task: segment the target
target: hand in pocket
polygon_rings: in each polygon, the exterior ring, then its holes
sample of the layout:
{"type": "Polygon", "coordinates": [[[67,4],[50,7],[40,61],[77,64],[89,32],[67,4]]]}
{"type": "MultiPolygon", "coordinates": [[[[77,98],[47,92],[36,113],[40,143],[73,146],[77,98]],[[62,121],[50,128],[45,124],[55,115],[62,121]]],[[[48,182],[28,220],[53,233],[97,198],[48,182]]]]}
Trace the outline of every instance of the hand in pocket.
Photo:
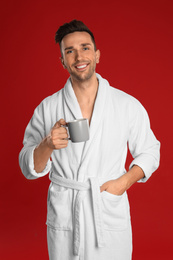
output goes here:
{"type": "Polygon", "coordinates": [[[103,192],[101,191],[106,191],[112,194],[117,195],[122,195],[126,190],[126,184],[121,177],[120,178],[113,180],[111,180],[105,183],[100,187],[100,191],[103,192]]]}

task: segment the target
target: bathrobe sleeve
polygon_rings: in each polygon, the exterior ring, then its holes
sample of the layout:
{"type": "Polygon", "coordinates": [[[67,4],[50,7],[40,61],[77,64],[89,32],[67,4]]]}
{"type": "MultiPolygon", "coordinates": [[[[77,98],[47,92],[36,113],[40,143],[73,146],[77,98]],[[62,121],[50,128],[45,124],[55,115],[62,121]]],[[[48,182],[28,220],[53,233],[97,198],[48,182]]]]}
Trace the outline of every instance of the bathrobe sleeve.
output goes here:
{"type": "Polygon", "coordinates": [[[19,162],[22,172],[27,179],[35,179],[41,177],[45,175],[50,171],[51,167],[51,163],[50,159],[49,159],[45,168],[42,172],[38,173],[34,170],[34,163],[33,154],[34,150],[36,147],[42,140],[45,136],[45,128],[43,112],[43,104],[41,103],[35,110],[33,115],[29,123],[26,128],[23,143],[23,147],[19,155],[19,162]]]}
{"type": "Polygon", "coordinates": [[[129,149],[134,159],[131,164],[129,168],[130,168],[134,165],[138,165],[144,171],[145,177],[138,181],[139,182],[146,182],[153,172],[158,168],[160,159],[160,143],[156,138],[153,133],[150,127],[150,123],[148,115],[145,109],[140,103],[140,102],[135,99],[134,99],[129,109],[129,138],[128,142],[129,146],[129,149]]]}

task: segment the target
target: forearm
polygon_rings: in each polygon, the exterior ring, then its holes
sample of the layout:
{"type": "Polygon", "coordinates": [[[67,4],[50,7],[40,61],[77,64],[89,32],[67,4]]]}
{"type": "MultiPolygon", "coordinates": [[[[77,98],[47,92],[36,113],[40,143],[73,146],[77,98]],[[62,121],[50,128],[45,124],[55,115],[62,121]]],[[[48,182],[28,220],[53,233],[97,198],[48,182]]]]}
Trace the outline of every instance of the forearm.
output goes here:
{"type": "Polygon", "coordinates": [[[135,165],[129,170],[129,171],[119,178],[123,179],[122,180],[122,182],[124,182],[126,187],[126,191],[128,189],[135,183],[144,177],[145,177],[145,175],[143,171],[139,166],[135,165]]]}
{"type": "Polygon", "coordinates": [[[111,180],[103,184],[100,188],[100,190],[101,192],[105,190],[110,193],[117,195],[121,195],[135,183],[139,180],[145,176],[143,171],[139,166],[135,165],[129,170],[129,171],[117,179],[113,180],[111,180]]]}
{"type": "Polygon", "coordinates": [[[43,139],[41,143],[35,148],[34,153],[34,168],[37,173],[39,173],[43,171],[44,170],[49,159],[50,158],[53,151],[54,150],[50,148],[47,144],[47,138],[46,138],[44,139],[43,139]]]}

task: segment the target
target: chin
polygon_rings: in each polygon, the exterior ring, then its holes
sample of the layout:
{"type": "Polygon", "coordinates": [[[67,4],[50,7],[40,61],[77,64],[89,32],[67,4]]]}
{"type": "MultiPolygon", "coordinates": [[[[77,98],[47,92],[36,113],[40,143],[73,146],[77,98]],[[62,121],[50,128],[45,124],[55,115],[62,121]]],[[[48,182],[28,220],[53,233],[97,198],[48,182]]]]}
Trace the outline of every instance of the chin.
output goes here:
{"type": "Polygon", "coordinates": [[[84,75],[74,74],[72,74],[70,75],[78,81],[83,82],[88,80],[91,79],[94,74],[95,71],[92,71],[92,72],[85,74],[81,73],[84,75]]]}

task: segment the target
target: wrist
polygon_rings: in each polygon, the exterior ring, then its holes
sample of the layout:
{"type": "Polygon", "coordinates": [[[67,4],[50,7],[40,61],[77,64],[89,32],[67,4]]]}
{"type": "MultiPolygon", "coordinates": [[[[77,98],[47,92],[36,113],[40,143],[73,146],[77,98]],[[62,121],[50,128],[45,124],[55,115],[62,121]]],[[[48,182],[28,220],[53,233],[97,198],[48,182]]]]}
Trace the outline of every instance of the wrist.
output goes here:
{"type": "Polygon", "coordinates": [[[131,176],[129,172],[128,171],[125,175],[124,173],[124,181],[126,186],[126,190],[130,188],[133,184],[131,176]]]}
{"type": "Polygon", "coordinates": [[[50,158],[53,151],[54,150],[50,148],[47,144],[46,138],[44,139],[43,139],[39,145],[35,148],[34,153],[34,168],[37,173],[39,173],[43,171],[44,170],[47,163],[49,159],[50,158]]]}
{"type": "Polygon", "coordinates": [[[126,175],[125,174],[123,175],[114,181],[118,181],[118,183],[117,183],[120,189],[121,189],[121,193],[124,193],[130,186],[129,185],[129,181],[126,175]]]}
{"type": "Polygon", "coordinates": [[[46,154],[44,153],[48,154],[52,155],[50,154],[52,153],[54,149],[50,147],[48,139],[48,137],[45,137],[36,148],[35,150],[40,150],[41,153],[46,154]]]}
{"type": "Polygon", "coordinates": [[[129,171],[122,176],[124,179],[125,184],[126,182],[125,186],[126,184],[126,189],[129,189],[132,185],[145,176],[143,171],[139,166],[135,165],[129,170],[129,171]]]}
{"type": "Polygon", "coordinates": [[[53,152],[54,149],[51,144],[50,140],[50,136],[49,135],[45,137],[42,141],[40,145],[45,149],[47,150],[45,151],[53,152]]]}

